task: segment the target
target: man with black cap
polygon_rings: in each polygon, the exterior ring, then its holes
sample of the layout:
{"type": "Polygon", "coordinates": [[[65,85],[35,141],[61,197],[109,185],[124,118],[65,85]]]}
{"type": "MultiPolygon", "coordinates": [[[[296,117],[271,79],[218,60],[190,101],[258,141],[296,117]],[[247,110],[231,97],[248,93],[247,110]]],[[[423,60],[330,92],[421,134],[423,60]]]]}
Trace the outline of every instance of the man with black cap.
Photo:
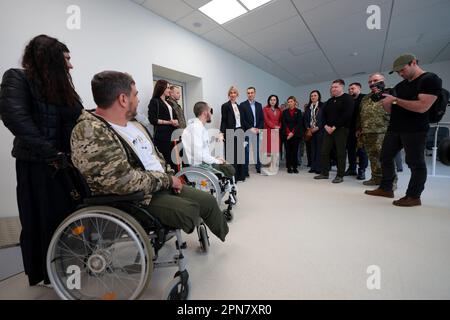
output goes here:
{"type": "Polygon", "coordinates": [[[392,187],[395,176],[394,157],[403,147],[406,155],[406,161],[411,171],[411,176],[405,197],[393,202],[395,206],[409,207],[422,205],[420,197],[424,189],[427,176],[427,171],[424,153],[429,123],[428,111],[436,100],[442,87],[442,81],[437,75],[425,71],[419,67],[417,58],[412,54],[405,54],[398,57],[393,64],[393,69],[390,73],[397,72],[404,80],[395,86],[393,95],[383,94],[382,104],[384,109],[391,114],[390,121],[381,152],[382,180],[379,188],[371,191],[364,191],[368,195],[394,198],[394,193],[392,187]]]}

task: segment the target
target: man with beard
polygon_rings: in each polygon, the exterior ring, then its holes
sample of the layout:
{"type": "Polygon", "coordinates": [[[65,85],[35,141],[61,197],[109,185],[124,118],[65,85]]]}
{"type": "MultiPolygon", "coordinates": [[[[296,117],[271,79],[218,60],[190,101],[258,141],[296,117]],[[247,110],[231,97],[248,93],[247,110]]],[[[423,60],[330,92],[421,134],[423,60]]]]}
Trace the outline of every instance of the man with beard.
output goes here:
{"type": "Polygon", "coordinates": [[[91,84],[94,98],[97,108],[94,113],[83,111],[72,133],[71,142],[73,163],[85,178],[93,195],[107,195],[111,194],[124,195],[139,192],[145,193],[142,205],[165,225],[175,228],[179,228],[190,234],[198,224],[201,217],[210,230],[223,242],[228,232],[228,226],[224,216],[218,205],[216,200],[211,194],[183,185],[180,179],[173,176],[173,172],[165,162],[163,157],[154,146],[150,136],[143,125],[134,120],[139,102],[138,95],[134,81],[130,75],[114,71],[105,71],[94,76],[91,84]]]}
{"type": "Polygon", "coordinates": [[[188,164],[195,166],[198,166],[204,164],[210,165],[215,169],[220,171],[227,177],[232,178],[235,174],[235,170],[233,166],[226,163],[224,159],[211,156],[209,145],[210,138],[207,130],[204,125],[212,122],[212,108],[205,102],[197,102],[194,107],[194,112],[195,118],[188,121],[188,125],[184,131],[182,137],[183,145],[183,149],[187,159],[188,164]]]}
{"type": "Polygon", "coordinates": [[[391,114],[389,126],[383,142],[381,153],[382,178],[379,188],[365,191],[367,195],[394,198],[393,185],[395,176],[394,158],[403,147],[405,149],[406,161],[411,171],[411,176],[405,196],[393,202],[395,206],[409,207],[421,205],[421,195],[424,189],[427,176],[427,169],[424,154],[429,123],[429,110],[437,99],[442,87],[442,81],[436,74],[424,71],[418,64],[418,60],[413,54],[405,54],[398,57],[393,64],[393,69],[390,73],[396,72],[404,80],[394,87],[395,96],[384,93],[381,103],[385,111],[391,114]]]}

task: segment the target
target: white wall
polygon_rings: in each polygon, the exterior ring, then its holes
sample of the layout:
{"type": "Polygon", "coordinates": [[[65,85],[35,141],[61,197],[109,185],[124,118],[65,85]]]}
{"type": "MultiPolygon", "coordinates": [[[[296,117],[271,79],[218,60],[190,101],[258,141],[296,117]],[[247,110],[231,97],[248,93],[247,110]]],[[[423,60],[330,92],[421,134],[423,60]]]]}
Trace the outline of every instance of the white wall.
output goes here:
{"type": "MultiPolygon", "coordinates": [[[[330,97],[329,91],[333,78],[331,81],[313,84],[296,88],[295,90],[297,99],[300,101],[302,105],[309,101],[309,94],[312,90],[316,89],[320,91],[322,95],[322,100],[325,101],[330,97]]],[[[444,88],[450,91],[450,60],[437,63],[425,65],[420,65],[424,70],[435,73],[442,79],[444,88]]],[[[362,84],[362,92],[367,93],[370,91],[367,83],[369,75],[364,75],[348,78],[344,78],[347,88],[350,83],[354,82],[358,82],[362,84]]],[[[388,86],[394,86],[403,79],[395,73],[391,75],[388,74],[389,70],[387,71],[383,71],[388,86]]],[[[445,122],[450,122],[450,109],[448,109],[442,121],[445,122]]],[[[420,56],[419,58],[419,64],[420,62],[420,56]]]]}
{"type": "MultiPolygon", "coordinates": [[[[140,111],[145,113],[152,93],[152,63],[202,78],[203,99],[219,110],[221,104],[227,100],[227,92],[230,85],[237,85],[241,92],[241,99],[245,99],[245,89],[251,85],[257,87],[257,100],[264,104],[269,94],[275,93],[281,96],[288,96],[295,90],[285,83],[170,22],[148,11],[128,0],[0,0],[0,10],[2,17],[0,21],[0,73],[2,74],[9,68],[19,66],[24,47],[31,38],[42,33],[56,37],[67,44],[72,54],[72,61],[75,67],[72,74],[76,88],[83,100],[85,108],[95,107],[90,90],[90,80],[95,73],[108,69],[128,72],[133,75],[140,93],[140,111]],[[71,31],[66,28],[66,21],[69,16],[66,12],[68,5],[78,5],[81,9],[81,30],[71,31]]],[[[12,144],[12,135],[0,124],[1,163],[0,170],[1,183],[0,204],[0,217],[17,215],[15,192],[16,185],[14,167],[14,161],[10,155],[12,144]]],[[[217,111],[213,125],[217,128],[220,118],[217,111]]]]}

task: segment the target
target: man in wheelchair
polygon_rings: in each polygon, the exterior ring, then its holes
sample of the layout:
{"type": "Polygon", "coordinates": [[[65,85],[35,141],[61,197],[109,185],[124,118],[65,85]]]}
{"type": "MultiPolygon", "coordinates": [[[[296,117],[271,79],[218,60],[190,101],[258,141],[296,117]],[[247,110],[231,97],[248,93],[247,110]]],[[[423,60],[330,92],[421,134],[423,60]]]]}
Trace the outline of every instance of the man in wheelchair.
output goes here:
{"type": "Polygon", "coordinates": [[[150,135],[143,125],[134,120],[139,102],[138,95],[134,81],[130,75],[124,73],[112,71],[106,71],[95,75],[91,83],[94,100],[97,105],[95,112],[83,111],[72,133],[71,141],[72,153],[72,161],[84,177],[94,195],[116,194],[120,195],[129,194],[141,191],[145,194],[143,205],[151,214],[159,219],[161,223],[170,227],[183,229],[187,234],[192,232],[202,219],[209,228],[221,241],[225,241],[228,230],[228,225],[215,199],[209,194],[184,185],[165,162],[163,157],[154,146],[150,135]]]}
{"type": "Polygon", "coordinates": [[[188,164],[194,166],[201,167],[205,169],[209,169],[215,174],[214,170],[221,172],[226,177],[231,179],[234,178],[235,170],[233,166],[226,163],[224,159],[211,156],[209,145],[210,138],[205,126],[206,123],[211,123],[212,119],[212,108],[205,102],[197,102],[194,107],[194,114],[196,118],[189,120],[187,128],[183,132],[182,136],[184,155],[185,153],[188,164]]]}
{"type": "Polygon", "coordinates": [[[216,198],[219,204],[228,192],[228,199],[224,201],[228,206],[224,213],[228,221],[232,220],[231,208],[237,201],[237,190],[235,182],[235,168],[223,159],[213,157],[210,152],[209,145],[210,138],[208,132],[205,127],[205,123],[211,123],[213,110],[206,102],[197,102],[194,107],[194,113],[196,118],[189,120],[187,128],[183,132],[182,136],[184,155],[187,162],[191,167],[180,171],[177,175],[181,177],[185,180],[198,180],[192,184],[198,189],[211,192],[216,198]],[[218,179],[208,179],[208,184],[203,178],[195,179],[195,176],[200,177],[209,175],[201,171],[204,170],[211,173],[218,179]],[[218,184],[214,183],[218,180],[218,184]]]}

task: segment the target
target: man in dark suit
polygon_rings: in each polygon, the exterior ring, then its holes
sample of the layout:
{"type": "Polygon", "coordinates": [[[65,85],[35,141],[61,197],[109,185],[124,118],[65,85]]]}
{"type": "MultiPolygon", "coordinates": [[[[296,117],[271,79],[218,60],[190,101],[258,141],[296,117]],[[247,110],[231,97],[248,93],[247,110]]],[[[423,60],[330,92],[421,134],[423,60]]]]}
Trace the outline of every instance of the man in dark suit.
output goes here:
{"type": "Polygon", "coordinates": [[[262,135],[262,129],[264,129],[264,117],[261,103],[255,101],[256,89],[253,87],[248,87],[247,92],[248,100],[241,103],[242,115],[242,124],[243,128],[246,133],[246,140],[248,143],[245,149],[245,164],[244,169],[246,177],[249,177],[249,151],[250,143],[254,144],[253,145],[254,158],[256,158],[256,169],[257,173],[261,173],[261,165],[259,152],[260,140],[260,132],[262,135]]]}

